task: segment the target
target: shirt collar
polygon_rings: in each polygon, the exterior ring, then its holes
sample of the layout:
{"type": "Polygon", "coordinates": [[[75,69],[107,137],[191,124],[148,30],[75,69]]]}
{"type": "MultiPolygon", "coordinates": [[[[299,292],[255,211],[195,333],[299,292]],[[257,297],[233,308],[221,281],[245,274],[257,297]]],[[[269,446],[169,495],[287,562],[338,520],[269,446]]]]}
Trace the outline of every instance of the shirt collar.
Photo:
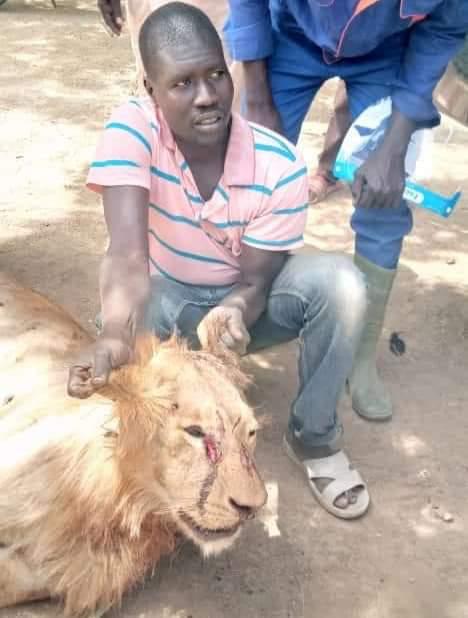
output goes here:
{"type": "MultiPolygon", "coordinates": [[[[255,170],[255,147],[253,131],[248,122],[237,113],[232,113],[232,117],[231,128],[224,166],[224,183],[228,186],[244,186],[254,184],[255,170]]],[[[178,148],[172,132],[163,116],[159,108],[155,108],[155,112],[159,127],[159,136],[163,145],[170,150],[176,153],[177,157],[183,159],[178,148]]]]}
{"type": "Polygon", "coordinates": [[[255,147],[253,131],[248,122],[237,113],[232,113],[232,120],[230,137],[226,154],[224,169],[224,180],[227,186],[242,186],[254,184],[255,172],[255,147]]]}

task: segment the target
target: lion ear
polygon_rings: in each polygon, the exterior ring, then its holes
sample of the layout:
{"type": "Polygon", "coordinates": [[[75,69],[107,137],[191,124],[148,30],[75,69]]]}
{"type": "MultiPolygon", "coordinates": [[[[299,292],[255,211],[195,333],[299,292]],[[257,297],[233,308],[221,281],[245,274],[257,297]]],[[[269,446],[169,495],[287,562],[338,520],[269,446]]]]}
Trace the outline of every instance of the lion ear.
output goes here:
{"type": "Polygon", "coordinates": [[[222,341],[222,334],[225,329],[223,316],[213,318],[210,330],[208,331],[201,347],[203,353],[213,356],[217,359],[217,369],[225,375],[243,394],[251,383],[251,379],[241,368],[240,356],[228,348],[222,341]]]}
{"type": "Polygon", "coordinates": [[[143,336],[137,340],[134,355],[131,363],[112,372],[108,384],[100,390],[99,394],[112,401],[112,415],[118,422],[119,429],[117,443],[117,449],[121,457],[126,457],[138,459],[145,453],[146,448],[158,430],[165,415],[172,393],[170,384],[166,384],[160,374],[160,369],[157,365],[157,358],[160,346],[159,340],[152,336],[143,336]]]}
{"type": "Polygon", "coordinates": [[[222,341],[222,335],[225,329],[225,317],[221,315],[216,315],[211,322],[210,329],[204,332],[203,340],[200,341],[202,350],[216,357],[227,365],[238,367],[239,365],[239,356],[227,347],[222,341]]]}

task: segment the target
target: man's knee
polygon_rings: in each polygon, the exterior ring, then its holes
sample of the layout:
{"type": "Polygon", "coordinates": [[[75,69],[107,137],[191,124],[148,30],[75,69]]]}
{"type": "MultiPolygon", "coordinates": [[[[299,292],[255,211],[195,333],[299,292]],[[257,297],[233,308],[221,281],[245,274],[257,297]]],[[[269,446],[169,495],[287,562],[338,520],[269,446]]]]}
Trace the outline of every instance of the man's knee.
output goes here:
{"type": "Polygon", "coordinates": [[[356,336],[361,329],[363,324],[367,305],[367,298],[366,287],[363,275],[357,267],[353,264],[352,260],[344,257],[336,265],[335,285],[333,298],[336,314],[342,325],[346,336],[351,337],[356,336]]]}
{"type": "Polygon", "coordinates": [[[321,310],[326,310],[329,315],[334,315],[343,325],[344,331],[347,336],[353,335],[360,326],[363,320],[366,308],[366,289],[362,274],[349,258],[343,255],[331,254],[308,255],[300,254],[290,258],[281,275],[275,283],[272,293],[290,293],[301,299],[306,312],[315,315],[321,310]]]}

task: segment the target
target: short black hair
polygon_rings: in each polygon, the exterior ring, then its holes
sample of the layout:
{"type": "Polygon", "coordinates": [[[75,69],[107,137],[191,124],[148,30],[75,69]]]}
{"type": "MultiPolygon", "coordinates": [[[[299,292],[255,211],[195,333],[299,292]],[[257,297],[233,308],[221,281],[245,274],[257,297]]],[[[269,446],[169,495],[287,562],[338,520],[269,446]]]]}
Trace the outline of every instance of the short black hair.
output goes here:
{"type": "Polygon", "coordinates": [[[173,46],[191,42],[195,39],[200,40],[209,47],[219,48],[223,54],[222,42],[215,27],[207,15],[200,9],[184,2],[170,2],[154,10],[145,20],[140,30],[139,37],[139,45],[140,53],[145,72],[153,75],[157,70],[157,59],[161,51],[169,49],[173,46]]]}

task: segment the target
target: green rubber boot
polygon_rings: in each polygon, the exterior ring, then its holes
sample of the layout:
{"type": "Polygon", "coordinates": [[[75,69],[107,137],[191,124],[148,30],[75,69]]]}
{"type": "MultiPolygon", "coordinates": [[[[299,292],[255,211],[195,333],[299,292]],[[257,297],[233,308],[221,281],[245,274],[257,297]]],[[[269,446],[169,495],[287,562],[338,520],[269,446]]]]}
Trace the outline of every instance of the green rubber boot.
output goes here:
{"type": "Polygon", "coordinates": [[[352,407],[359,415],[368,420],[380,421],[390,419],[392,415],[392,403],[389,393],[379,377],[376,367],[377,344],[381,334],[386,307],[392,287],[396,271],[382,268],[355,254],[354,262],[364,275],[367,283],[368,305],[363,332],[356,354],[351,375],[349,379],[349,389],[352,400],[352,407]]]}

